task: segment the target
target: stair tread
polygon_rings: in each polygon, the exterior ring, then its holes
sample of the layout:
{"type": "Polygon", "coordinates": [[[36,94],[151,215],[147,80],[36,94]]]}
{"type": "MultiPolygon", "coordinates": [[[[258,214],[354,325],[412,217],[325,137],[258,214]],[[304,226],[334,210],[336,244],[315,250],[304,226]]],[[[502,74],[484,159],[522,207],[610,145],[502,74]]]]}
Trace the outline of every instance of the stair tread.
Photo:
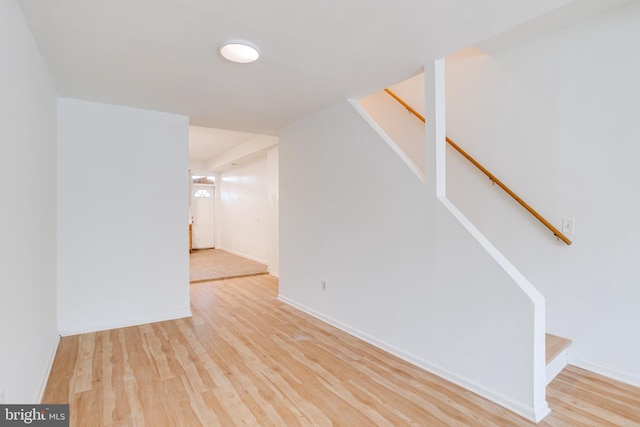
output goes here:
{"type": "Polygon", "coordinates": [[[546,334],[546,364],[548,364],[563,351],[571,345],[572,341],[568,339],[560,337],[550,334],[546,334]]]}

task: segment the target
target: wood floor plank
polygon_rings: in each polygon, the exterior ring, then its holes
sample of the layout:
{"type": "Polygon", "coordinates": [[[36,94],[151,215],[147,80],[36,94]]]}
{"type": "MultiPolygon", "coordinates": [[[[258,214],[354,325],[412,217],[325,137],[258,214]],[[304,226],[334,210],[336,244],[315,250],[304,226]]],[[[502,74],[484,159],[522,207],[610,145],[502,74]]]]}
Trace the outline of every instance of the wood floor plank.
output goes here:
{"type": "MultiPolygon", "coordinates": [[[[125,426],[173,427],[178,426],[406,426],[529,426],[534,424],[479,396],[430,374],[299,311],[277,300],[277,280],[270,276],[256,276],[191,285],[193,318],[163,322],[61,338],[43,400],[47,403],[70,403],[71,425],[80,427],[125,426]]],[[[640,426],[640,390],[570,366],[548,386],[548,401],[553,411],[539,426],[640,426]]]]}
{"type": "Polygon", "coordinates": [[[228,252],[218,249],[196,249],[190,255],[190,279],[191,283],[198,283],[213,280],[217,280],[261,274],[266,274],[268,271],[268,266],[228,252]]]}
{"type": "Polygon", "coordinates": [[[75,365],[78,354],[78,349],[79,335],[76,336],[62,337],[59,343],[43,397],[43,402],[62,402],[67,403],[68,398],[73,394],[70,391],[71,380],[75,372],[75,365]]]}

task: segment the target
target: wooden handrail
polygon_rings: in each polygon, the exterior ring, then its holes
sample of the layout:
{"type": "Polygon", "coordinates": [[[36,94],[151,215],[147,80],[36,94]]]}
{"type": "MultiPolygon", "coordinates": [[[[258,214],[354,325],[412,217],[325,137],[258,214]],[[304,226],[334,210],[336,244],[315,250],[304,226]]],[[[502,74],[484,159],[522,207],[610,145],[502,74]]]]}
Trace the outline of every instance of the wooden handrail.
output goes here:
{"type": "Polygon", "coordinates": [[[388,88],[385,88],[384,91],[386,92],[402,105],[410,112],[418,118],[424,123],[426,123],[426,120],[424,116],[423,116],[413,108],[401,98],[388,88]]]}
{"type": "Polygon", "coordinates": [[[568,245],[572,243],[566,236],[543,217],[527,203],[516,194],[507,186],[467,153],[452,140],[448,137],[446,137],[447,143],[475,166],[489,178],[492,182],[496,184],[508,194],[524,208],[549,229],[559,239],[568,245]]]}
{"type": "MultiPolygon", "coordinates": [[[[552,232],[555,236],[566,244],[570,246],[572,242],[559,230],[543,217],[527,203],[516,194],[500,180],[466,152],[452,140],[447,135],[446,142],[488,177],[492,182],[496,184],[552,232]]],[[[424,123],[426,123],[426,118],[419,113],[392,91],[387,88],[383,89],[410,112],[418,118],[424,123]]]]}

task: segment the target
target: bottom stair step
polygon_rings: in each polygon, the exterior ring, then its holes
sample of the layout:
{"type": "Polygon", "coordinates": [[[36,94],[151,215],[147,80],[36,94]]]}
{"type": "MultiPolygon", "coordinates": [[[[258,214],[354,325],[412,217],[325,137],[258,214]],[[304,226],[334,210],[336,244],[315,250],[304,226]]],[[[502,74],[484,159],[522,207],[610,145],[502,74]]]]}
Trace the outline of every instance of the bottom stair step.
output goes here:
{"type": "Polygon", "coordinates": [[[546,383],[549,384],[560,372],[568,364],[568,357],[567,355],[568,349],[571,344],[571,340],[549,334],[546,334],[546,383]]]}

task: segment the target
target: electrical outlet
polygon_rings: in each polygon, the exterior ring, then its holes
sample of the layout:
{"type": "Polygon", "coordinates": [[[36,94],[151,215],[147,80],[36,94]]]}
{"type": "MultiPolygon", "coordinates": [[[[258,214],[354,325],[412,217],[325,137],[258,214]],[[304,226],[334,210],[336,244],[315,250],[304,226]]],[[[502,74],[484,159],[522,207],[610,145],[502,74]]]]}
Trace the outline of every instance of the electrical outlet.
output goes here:
{"type": "Polygon", "coordinates": [[[326,292],[327,290],[327,283],[324,279],[321,283],[321,286],[322,290],[326,292]]]}
{"type": "Polygon", "coordinates": [[[562,231],[563,233],[573,235],[575,232],[575,219],[571,218],[563,218],[562,221],[562,231]]]}

